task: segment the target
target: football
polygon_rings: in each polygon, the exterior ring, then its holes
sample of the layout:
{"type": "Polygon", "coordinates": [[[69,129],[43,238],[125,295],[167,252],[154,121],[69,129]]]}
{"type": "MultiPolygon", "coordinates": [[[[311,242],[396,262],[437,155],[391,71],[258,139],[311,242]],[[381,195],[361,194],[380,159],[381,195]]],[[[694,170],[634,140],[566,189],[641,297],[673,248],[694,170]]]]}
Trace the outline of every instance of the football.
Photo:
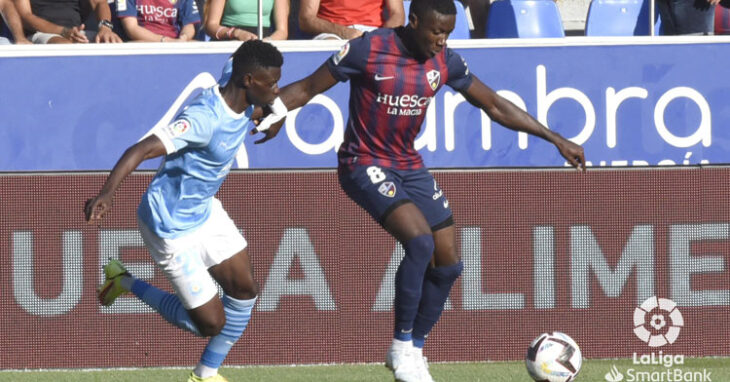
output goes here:
{"type": "Polygon", "coordinates": [[[567,382],[574,381],[581,368],[582,362],[582,357],[580,349],[576,342],[572,338],[565,334],[560,332],[553,332],[551,333],[543,333],[533,340],[528,349],[525,361],[527,370],[530,375],[535,381],[542,382],[567,382]]]}

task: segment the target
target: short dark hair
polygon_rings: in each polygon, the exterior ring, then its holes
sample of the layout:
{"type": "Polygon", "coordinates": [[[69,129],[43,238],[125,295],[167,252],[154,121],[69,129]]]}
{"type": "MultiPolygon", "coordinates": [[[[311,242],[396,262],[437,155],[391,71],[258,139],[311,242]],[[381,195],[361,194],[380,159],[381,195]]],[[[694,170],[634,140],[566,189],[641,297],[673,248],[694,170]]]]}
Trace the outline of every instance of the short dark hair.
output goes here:
{"type": "Polygon", "coordinates": [[[283,64],[283,57],[279,50],[271,44],[260,40],[250,40],[243,43],[233,54],[233,67],[232,78],[238,83],[242,76],[259,68],[276,67],[281,67],[283,64]]]}
{"type": "Polygon", "coordinates": [[[415,14],[420,19],[424,17],[430,11],[435,11],[440,14],[445,15],[456,15],[456,7],[453,0],[413,0],[410,7],[409,14],[415,14]]]}

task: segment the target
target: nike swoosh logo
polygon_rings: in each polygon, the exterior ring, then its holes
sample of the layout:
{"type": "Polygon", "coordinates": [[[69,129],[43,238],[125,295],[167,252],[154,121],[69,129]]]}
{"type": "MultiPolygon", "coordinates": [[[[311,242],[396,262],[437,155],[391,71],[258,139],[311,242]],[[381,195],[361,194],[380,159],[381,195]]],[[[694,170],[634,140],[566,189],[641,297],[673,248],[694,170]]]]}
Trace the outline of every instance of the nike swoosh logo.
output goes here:
{"type": "Polygon", "coordinates": [[[374,77],[375,81],[381,81],[385,80],[392,79],[395,77],[393,76],[382,76],[376,73],[374,77]]]}
{"type": "Polygon", "coordinates": [[[448,208],[449,204],[449,203],[448,201],[444,201],[443,204],[444,208],[448,208]]]}

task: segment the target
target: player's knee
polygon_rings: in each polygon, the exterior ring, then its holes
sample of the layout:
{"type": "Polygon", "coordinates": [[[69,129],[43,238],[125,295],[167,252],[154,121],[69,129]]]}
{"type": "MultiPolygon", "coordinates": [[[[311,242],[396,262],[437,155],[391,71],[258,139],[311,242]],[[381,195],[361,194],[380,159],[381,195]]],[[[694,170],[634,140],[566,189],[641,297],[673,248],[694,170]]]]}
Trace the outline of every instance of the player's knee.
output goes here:
{"type": "Polygon", "coordinates": [[[198,329],[201,335],[205,337],[209,337],[218,335],[221,332],[226,321],[224,315],[219,315],[221,316],[207,318],[197,323],[198,329]]]}
{"type": "Polygon", "coordinates": [[[242,283],[238,283],[235,285],[233,285],[230,291],[226,291],[226,295],[227,294],[232,297],[239,300],[247,300],[255,298],[258,295],[259,291],[258,283],[252,279],[250,282],[242,283]]]}
{"type": "Polygon", "coordinates": [[[428,278],[437,284],[453,284],[455,281],[461,274],[463,270],[463,263],[460,261],[455,264],[446,266],[441,266],[428,269],[426,276],[428,278]]]}
{"type": "Polygon", "coordinates": [[[435,247],[433,236],[429,234],[425,234],[413,238],[404,243],[404,248],[406,252],[406,255],[411,256],[415,258],[423,259],[426,261],[430,261],[434,251],[435,247]]]}

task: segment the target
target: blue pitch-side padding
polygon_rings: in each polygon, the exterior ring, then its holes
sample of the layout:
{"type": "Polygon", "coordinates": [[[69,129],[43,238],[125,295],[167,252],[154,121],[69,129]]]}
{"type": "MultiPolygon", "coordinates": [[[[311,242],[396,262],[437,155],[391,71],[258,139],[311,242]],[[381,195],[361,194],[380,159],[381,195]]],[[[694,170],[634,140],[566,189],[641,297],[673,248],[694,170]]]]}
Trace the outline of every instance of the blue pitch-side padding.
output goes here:
{"type": "MultiPolygon", "coordinates": [[[[585,34],[588,36],[634,36],[649,35],[649,0],[593,0],[590,4],[586,21],[585,34]]],[[[658,12],[655,12],[655,35],[660,34],[660,22],[658,12]]]]}
{"type": "MultiPolygon", "coordinates": [[[[465,9],[461,3],[457,1],[454,2],[457,10],[455,26],[454,30],[449,37],[449,39],[469,39],[470,37],[468,17],[466,13],[465,9]]],[[[405,0],[404,3],[405,16],[404,25],[408,25],[408,17],[411,1],[405,0]]]]}
{"type": "Polygon", "coordinates": [[[492,3],[490,7],[487,26],[487,38],[531,38],[554,37],[564,37],[565,35],[561,17],[557,6],[553,0],[499,0],[492,3]]]}

